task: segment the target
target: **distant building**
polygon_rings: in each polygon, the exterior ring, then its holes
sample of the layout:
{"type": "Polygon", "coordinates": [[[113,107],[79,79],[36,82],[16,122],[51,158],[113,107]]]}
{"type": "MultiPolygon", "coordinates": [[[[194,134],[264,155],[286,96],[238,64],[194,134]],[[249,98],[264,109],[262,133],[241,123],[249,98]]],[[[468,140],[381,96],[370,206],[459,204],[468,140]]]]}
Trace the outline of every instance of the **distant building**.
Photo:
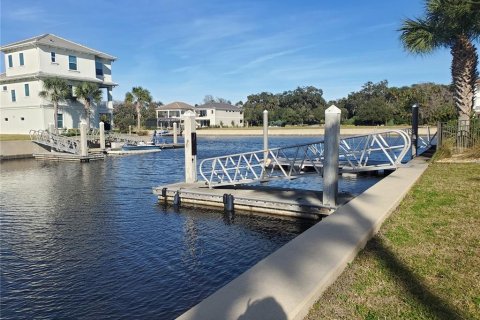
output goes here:
{"type": "Polygon", "coordinates": [[[210,127],[214,126],[229,127],[243,127],[244,121],[243,108],[224,103],[208,103],[196,107],[197,118],[197,124],[201,127],[210,127]]]}
{"type": "Polygon", "coordinates": [[[165,128],[172,127],[174,122],[180,124],[181,120],[181,116],[187,111],[194,111],[195,107],[183,102],[173,102],[166,105],[161,106],[156,108],[157,120],[157,127],[161,128],[165,128]]]}
{"type": "Polygon", "coordinates": [[[244,123],[243,109],[229,104],[221,103],[209,103],[195,107],[182,102],[175,102],[156,108],[157,116],[157,121],[158,127],[172,127],[174,122],[181,123],[181,116],[187,111],[194,111],[196,114],[196,119],[197,127],[212,127],[216,126],[229,127],[242,127],[244,123]]]}
{"type": "Polygon", "coordinates": [[[58,114],[58,128],[78,128],[80,122],[84,120],[83,105],[75,99],[73,92],[76,85],[84,81],[96,83],[101,89],[105,89],[103,96],[106,101],[93,106],[94,110],[91,116],[91,126],[97,126],[102,116],[112,123],[113,104],[112,90],[117,84],[112,81],[111,65],[116,58],[108,54],[81,45],[51,34],[45,34],[32,38],[1,46],[0,50],[4,53],[6,71],[0,75],[1,104],[0,109],[0,133],[16,133],[23,134],[27,133],[32,129],[47,129],[49,124],[54,122],[53,105],[50,101],[39,97],[39,92],[43,90],[43,82],[44,78],[57,77],[65,79],[71,87],[73,96],[65,102],[60,104],[58,114]]]}

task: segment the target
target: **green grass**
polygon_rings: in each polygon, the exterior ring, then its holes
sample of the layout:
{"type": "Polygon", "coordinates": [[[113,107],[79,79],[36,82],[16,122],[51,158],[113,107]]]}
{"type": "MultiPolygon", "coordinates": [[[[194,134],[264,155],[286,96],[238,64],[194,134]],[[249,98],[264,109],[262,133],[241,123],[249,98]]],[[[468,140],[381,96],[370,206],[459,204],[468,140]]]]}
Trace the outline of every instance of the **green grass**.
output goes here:
{"type": "Polygon", "coordinates": [[[312,308],[307,319],[480,319],[480,164],[455,164],[433,163],[382,227],[380,231],[312,308]]]}
{"type": "Polygon", "coordinates": [[[30,136],[26,134],[0,134],[0,141],[8,141],[25,140],[30,140],[30,136]]]}

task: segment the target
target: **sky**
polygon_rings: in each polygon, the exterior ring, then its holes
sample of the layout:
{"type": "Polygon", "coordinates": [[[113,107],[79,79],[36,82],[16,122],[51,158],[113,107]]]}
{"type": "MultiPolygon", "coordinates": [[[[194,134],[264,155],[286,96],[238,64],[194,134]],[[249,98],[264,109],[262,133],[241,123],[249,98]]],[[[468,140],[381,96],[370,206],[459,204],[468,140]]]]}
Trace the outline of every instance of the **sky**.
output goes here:
{"type": "MultiPolygon", "coordinates": [[[[166,103],[181,101],[191,104],[201,103],[206,95],[227,99],[233,103],[246,100],[248,95],[265,91],[277,93],[305,86],[313,86],[322,89],[326,100],[338,99],[358,90],[368,81],[388,80],[390,86],[401,86],[427,82],[450,84],[450,52],[445,48],[423,57],[406,52],[399,39],[399,29],[403,19],[423,16],[424,2],[420,0],[347,0],[343,1],[309,0],[298,1],[168,0],[60,0],[0,0],[0,43],[4,45],[46,33],[50,33],[117,57],[112,67],[113,81],[119,84],[113,91],[114,100],[123,100],[126,93],[136,86],[144,87],[150,91],[155,101],[166,103]]],[[[2,54],[1,72],[5,71],[5,62],[2,54]]]]}

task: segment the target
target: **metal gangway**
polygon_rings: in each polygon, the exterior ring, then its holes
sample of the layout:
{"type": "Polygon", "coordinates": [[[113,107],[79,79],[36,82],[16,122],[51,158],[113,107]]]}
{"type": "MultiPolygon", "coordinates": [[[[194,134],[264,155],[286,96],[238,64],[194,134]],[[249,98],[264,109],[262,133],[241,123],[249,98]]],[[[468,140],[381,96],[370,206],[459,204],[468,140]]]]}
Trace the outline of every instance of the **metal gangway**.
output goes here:
{"type": "MultiPolygon", "coordinates": [[[[324,140],[317,142],[250,152],[241,153],[204,159],[199,166],[200,174],[210,188],[232,185],[238,185],[259,182],[264,182],[281,178],[292,179],[308,173],[323,175],[324,153],[324,140]]],[[[401,165],[410,149],[411,145],[411,139],[407,132],[400,130],[390,130],[363,135],[357,135],[340,139],[339,150],[339,171],[355,173],[359,172],[395,169],[401,165]]]]}
{"type": "Polygon", "coordinates": [[[80,154],[80,144],[79,140],[73,137],[69,137],[53,133],[51,133],[46,130],[30,130],[29,134],[31,141],[41,145],[50,147],[54,150],[74,154],[80,154]]]}

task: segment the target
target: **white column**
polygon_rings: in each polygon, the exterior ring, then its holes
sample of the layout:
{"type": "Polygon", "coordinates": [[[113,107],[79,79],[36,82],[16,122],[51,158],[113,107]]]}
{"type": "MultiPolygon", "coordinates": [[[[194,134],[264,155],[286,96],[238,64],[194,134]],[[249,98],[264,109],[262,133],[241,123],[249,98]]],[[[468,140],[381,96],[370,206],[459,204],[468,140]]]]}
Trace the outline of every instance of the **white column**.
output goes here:
{"type": "Polygon", "coordinates": [[[263,145],[264,153],[264,164],[266,167],[268,156],[268,116],[268,112],[269,111],[265,110],[263,112],[263,141],[264,147],[263,145]]]}
{"type": "Polygon", "coordinates": [[[192,183],[197,181],[196,164],[196,154],[193,153],[193,148],[197,148],[194,144],[197,142],[191,140],[196,133],[196,129],[195,114],[193,111],[188,111],[183,115],[184,119],[184,137],[185,161],[185,183],[192,183]]]}
{"type": "Polygon", "coordinates": [[[104,122],[100,122],[99,124],[100,138],[100,148],[102,151],[106,149],[105,146],[105,135],[104,122]]]}
{"type": "Polygon", "coordinates": [[[325,119],[324,156],[323,179],[323,205],[336,206],[337,202],[338,186],[339,149],[340,135],[340,128],[341,110],[334,105],[325,110],[325,119]]]}
{"type": "Polygon", "coordinates": [[[175,121],[173,124],[173,143],[176,144],[178,143],[177,132],[177,124],[175,121]]]}
{"type": "Polygon", "coordinates": [[[88,154],[87,134],[87,125],[85,122],[81,122],[80,125],[80,146],[81,156],[87,156],[88,154]]]}

